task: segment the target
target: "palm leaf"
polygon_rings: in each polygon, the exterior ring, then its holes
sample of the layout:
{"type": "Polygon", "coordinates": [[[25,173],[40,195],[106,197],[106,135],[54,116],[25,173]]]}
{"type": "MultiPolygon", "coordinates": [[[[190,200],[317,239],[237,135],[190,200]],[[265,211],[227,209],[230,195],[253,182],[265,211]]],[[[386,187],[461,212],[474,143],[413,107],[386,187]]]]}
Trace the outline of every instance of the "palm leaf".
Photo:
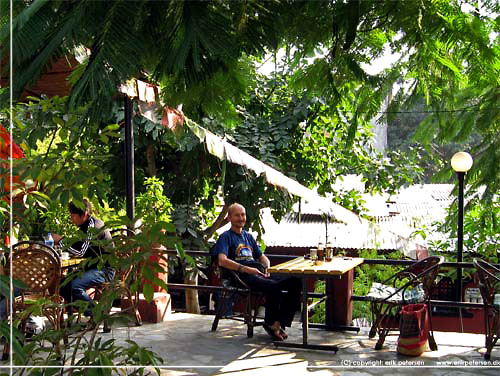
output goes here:
{"type": "Polygon", "coordinates": [[[82,67],[72,78],[79,77],[72,89],[70,100],[70,108],[85,103],[93,102],[97,100],[103,103],[110,103],[117,91],[117,87],[120,83],[129,78],[135,73],[140,72],[140,59],[143,43],[137,36],[135,26],[136,14],[142,3],[136,2],[116,1],[108,8],[100,30],[95,36],[91,50],[91,54],[83,69],[82,67]]]}

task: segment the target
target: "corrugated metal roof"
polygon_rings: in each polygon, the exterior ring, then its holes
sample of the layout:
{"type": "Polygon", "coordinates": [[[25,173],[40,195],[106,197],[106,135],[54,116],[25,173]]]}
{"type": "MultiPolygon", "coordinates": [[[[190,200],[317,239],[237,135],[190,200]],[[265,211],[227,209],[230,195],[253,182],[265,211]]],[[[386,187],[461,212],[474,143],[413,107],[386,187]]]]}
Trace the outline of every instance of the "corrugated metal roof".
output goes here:
{"type": "MultiPolygon", "coordinates": [[[[272,226],[267,222],[264,224],[266,231],[263,237],[267,247],[305,247],[310,248],[318,245],[318,243],[326,244],[326,227],[324,223],[313,222],[291,223],[283,223],[272,226]]],[[[401,242],[401,238],[394,234],[386,233],[377,233],[367,228],[357,227],[338,223],[328,224],[328,240],[335,248],[372,249],[400,249],[404,246],[401,242]]]]}
{"type": "MultiPolygon", "coordinates": [[[[389,203],[384,196],[372,197],[364,197],[370,209],[369,215],[375,218],[375,222],[383,229],[391,231],[378,231],[370,226],[361,226],[332,223],[328,223],[328,239],[335,248],[376,249],[394,249],[404,250],[407,246],[398,235],[409,237],[414,231],[422,226],[445,218],[447,208],[453,200],[451,193],[454,185],[448,184],[428,184],[412,186],[404,189],[397,195],[393,196],[389,203]]],[[[325,216],[320,214],[322,209],[312,205],[302,204],[300,218],[297,205],[294,212],[286,216],[279,224],[275,222],[269,212],[263,212],[264,240],[267,247],[314,247],[320,242],[324,243],[326,238],[325,216]]]]}

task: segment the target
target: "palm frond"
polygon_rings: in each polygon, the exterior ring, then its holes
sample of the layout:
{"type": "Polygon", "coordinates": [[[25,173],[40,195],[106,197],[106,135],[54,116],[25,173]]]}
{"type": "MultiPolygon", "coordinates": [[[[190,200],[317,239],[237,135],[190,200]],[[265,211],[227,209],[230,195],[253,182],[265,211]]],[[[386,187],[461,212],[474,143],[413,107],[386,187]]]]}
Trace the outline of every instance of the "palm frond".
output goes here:
{"type": "Polygon", "coordinates": [[[167,24],[173,27],[167,31],[164,37],[159,40],[158,47],[162,52],[160,59],[154,68],[153,76],[159,79],[172,75],[184,77],[186,83],[190,84],[204,80],[224,66],[222,57],[238,56],[233,52],[234,41],[228,31],[229,20],[223,12],[213,10],[209,2],[185,2],[173,5],[167,12],[167,24]]]}
{"type": "Polygon", "coordinates": [[[95,101],[98,97],[101,102],[110,102],[117,91],[117,86],[126,79],[131,77],[140,70],[140,64],[141,40],[136,36],[135,23],[137,8],[142,4],[138,2],[116,1],[108,8],[100,30],[95,36],[91,50],[91,54],[84,68],[79,77],[72,89],[69,104],[72,108],[83,103],[95,101]]]}

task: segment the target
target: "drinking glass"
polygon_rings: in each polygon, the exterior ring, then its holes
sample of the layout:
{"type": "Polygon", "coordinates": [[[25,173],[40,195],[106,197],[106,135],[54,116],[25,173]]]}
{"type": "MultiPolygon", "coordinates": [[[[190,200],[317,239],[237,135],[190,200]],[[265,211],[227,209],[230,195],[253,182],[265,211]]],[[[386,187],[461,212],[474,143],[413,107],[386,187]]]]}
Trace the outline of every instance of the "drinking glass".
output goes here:
{"type": "Polygon", "coordinates": [[[325,252],[325,260],[328,262],[332,261],[333,257],[333,249],[330,245],[329,247],[329,243],[327,243],[327,246],[325,252]]]}
{"type": "Polygon", "coordinates": [[[317,256],[320,261],[323,261],[324,259],[325,254],[324,253],[324,247],[323,243],[319,243],[318,245],[317,252],[317,256]]]}
{"type": "Polygon", "coordinates": [[[313,261],[314,262],[317,258],[317,248],[312,248],[310,251],[310,257],[311,261],[313,261]]]}

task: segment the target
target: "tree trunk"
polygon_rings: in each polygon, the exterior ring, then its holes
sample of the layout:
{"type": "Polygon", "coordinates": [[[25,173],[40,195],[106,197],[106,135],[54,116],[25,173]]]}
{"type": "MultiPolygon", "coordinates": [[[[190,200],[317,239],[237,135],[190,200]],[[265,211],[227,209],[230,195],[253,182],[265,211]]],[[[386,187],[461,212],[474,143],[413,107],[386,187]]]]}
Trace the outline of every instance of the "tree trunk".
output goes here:
{"type": "Polygon", "coordinates": [[[209,227],[203,231],[203,235],[205,239],[206,240],[210,239],[212,236],[216,231],[218,229],[228,223],[228,219],[227,216],[229,205],[225,204],[223,207],[221,212],[214,223],[209,227]]]}
{"type": "Polygon", "coordinates": [[[147,169],[148,173],[151,177],[156,176],[157,172],[156,164],[155,159],[155,148],[153,143],[152,140],[148,140],[151,142],[148,142],[146,149],[147,169]]]}
{"type": "MultiPolygon", "coordinates": [[[[198,290],[194,289],[185,289],[185,295],[186,313],[193,313],[200,314],[200,308],[198,298],[198,290]]],[[[184,276],[184,284],[197,285],[198,279],[197,273],[195,276],[184,276]]]]}

